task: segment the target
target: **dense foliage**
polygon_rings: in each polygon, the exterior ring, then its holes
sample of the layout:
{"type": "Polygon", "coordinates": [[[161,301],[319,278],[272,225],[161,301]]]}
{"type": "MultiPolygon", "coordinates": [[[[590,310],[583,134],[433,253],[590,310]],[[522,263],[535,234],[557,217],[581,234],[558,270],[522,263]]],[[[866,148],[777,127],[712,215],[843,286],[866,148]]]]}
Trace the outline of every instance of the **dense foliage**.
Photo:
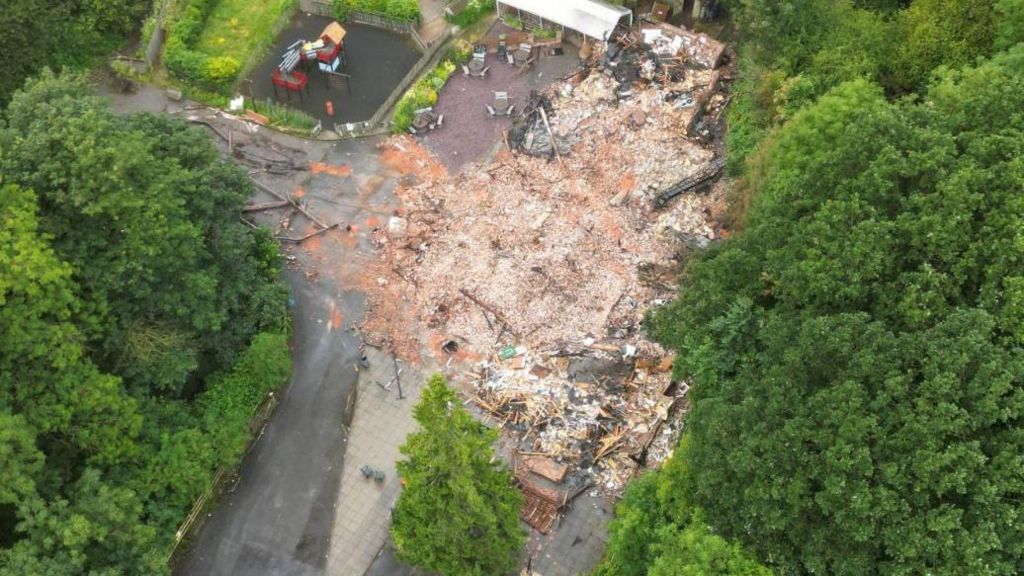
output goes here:
{"type": "Polygon", "coordinates": [[[470,0],[462,10],[450,16],[446,15],[446,19],[450,22],[462,28],[465,28],[481,20],[487,16],[494,13],[495,9],[493,3],[485,0],[470,0]]]}
{"type": "Polygon", "coordinates": [[[361,12],[381,15],[398,20],[411,21],[418,21],[421,15],[420,6],[418,0],[333,0],[333,7],[336,17],[340,20],[345,20],[350,12],[361,12]]]}
{"type": "Polygon", "coordinates": [[[593,576],[712,576],[719,575],[742,576],[769,576],[771,572],[736,545],[732,544],[710,531],[700,512],[679,499],[681,495],[676,486],[683,477],[685,463],[681,457],[670,460],[663,471],[646,473],[631,483],[616,510],[616,517],[610,525],[610,535],[605,559],[593,576]]]}
{"type": "Polygon", "coordinates": [[[104,56],[114,47],[124,42],[124,38],[134,27],[148,4],[132,0],[4,0],[0,9],[0,68],[0,108],[27,78],[38,73],[42,67],[79,67],[92,63],[97,57],[104,56]]]}
{"type": "Polygon", "coordinates": [[[195,498],[208,487],[214,468],[234,462],[249,437],[248,420],[266,392],[282,384],[290,371],[286,337],[287,322],[275,245],[267,233],[245,227],[237,220],[250,188],[243,172],[222,160],[204,133],[156,116],[115,117],[81,80],[45,73],[13,97],[0,128],[0,451],[4,463],[0,478],[0,574],[161,574],[177,527],[195,498]]]}
{"type": "Polygon", "coordinates": [[[518,561],[518,553],[524,541],[524,534],[518,522],[522,496],[513,486],[510,472],[493,458],[493,444],[497,439],[497,432],[486,427],[466,411],[457,395],[439,374],[431,378],[414,410],[414,416],[422,429],[409,435],[400,452],[407,458],[397,464],[404,487],[394,510],[391,532],[399,557],[430,572],[454,576],[495,576],[511,573],[518,561]]]}
{"type": "Polygon", "coordinates": [[[394,133],[402,133],[408,130],[412,124],[417,110],[431,107],[436,104],[439,92],[458,67],[452,59],[445,59],[440,62],[423,77],[411,86],[399,100],[395,107],[391,122],[391,128],[394,133]]]}
{"type": "Polygon", "coordinates": [[[1024,563],[1024,532],[1019,521],[1024,490],[1024,353],[1024,258],[1018,236],[1024,216],[1024,46],[1020,45],[1020,2],[807,1],[796,11],[791,3],[744,0],[733,5],[743,37],[739,97],[731,113],[729,154],[746,195],[741,230],[686,266],[678,300],[651,316],[648,327],[657,338],[679,351],[678,375],[691,382],[687,435],[664,470],[632,485],[613,525],[602,574],[662,574],[660,564],[739,545],[778,574],[1016,574],[1024,563]],[[663,544],[666,533],[691,533],[690,539],[663,544]],[[705,533],[735,544],[699,539],[705,533]]]}
{"type": "Polygon", "coordinates": [[[990,55],[996,47],[1007,48],[1021,38],[1024,6],[1019,0],[845,0],[808,0],[797,3],[766,0],[732,0],[729,4],[742,40],[739,51],[742,76],[735,89],[736,103],[730,113],[730,131],[728,137],[730,171],[736,175],[742,170],[743,162],[769,130],[788,121],[795,112],[840,83],[864,77],[882,85],[891,97],[924,90],[933,70],[940,66],[958,67],[974,63],[976,58],[990,55]]]}
{"type": "Polygon", "coordinates": [[[722,534],[741,539],[785,573],[916,574],[959,567],[973,574],[1013,574],[1024,557],[1024,534],[1016,521],[1024,488],[1024,440],[1017,431],[1024,409],[1022,254],[1015,241],[1024,213],[1019,194],[1024,184],[1024,99],[1024,49],[976,68],[940,76],[921,105],[890,105],[880,89],[862,81],[843,85],[794,116],[762,159],[764,179],[744,233],[691,267],[679,301],[655,318],[657,335],[683,352],[685,373],[693,379],[688,449],[682,453],[692,474],[678,486],[722,534]]]}

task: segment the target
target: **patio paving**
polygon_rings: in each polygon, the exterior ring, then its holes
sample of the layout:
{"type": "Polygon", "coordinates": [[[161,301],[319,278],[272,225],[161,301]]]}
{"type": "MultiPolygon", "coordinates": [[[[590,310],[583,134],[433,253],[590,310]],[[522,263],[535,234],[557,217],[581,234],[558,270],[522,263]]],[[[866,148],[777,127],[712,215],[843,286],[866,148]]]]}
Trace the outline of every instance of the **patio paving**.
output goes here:
{"type": "Polygon", "coordinates": [[[401,457],[399,447],[418,426],[412,416],[412,408],[419,399],[422,377],[406,364],[400,363],[403,398],[399,400],[397,384],[392,384],[389,391],[381,387],[391,381],[395,373],[390,354],[367,346],[366,352],[371,366],[360,371],[356,403],[341,475],[341,487],[335,511],[335,524],[328,555],[327,574],[343,576],[359,576],[365,573],[387,541],[390,522],[390,511],[396,500],[400,485],[395,464],[401,457]],[[383,482],[366,479],[360,471],[365,464],[387,474],[383,482]]]}

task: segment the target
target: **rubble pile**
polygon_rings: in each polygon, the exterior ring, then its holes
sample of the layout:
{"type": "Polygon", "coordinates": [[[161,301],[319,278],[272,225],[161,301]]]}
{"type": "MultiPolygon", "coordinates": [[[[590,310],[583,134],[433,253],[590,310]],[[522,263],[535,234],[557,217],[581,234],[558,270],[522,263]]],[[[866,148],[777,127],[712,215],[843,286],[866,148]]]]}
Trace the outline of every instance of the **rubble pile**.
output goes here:
{"type": "MultiPolygon", "coordinates": [[[[689,132],[720,86],[717,71],[674,65],[672,74],[644,73],[643,62],[652,50],[640,42],[637,47],[619,46],[617,63],[627,56],[640,63],[628,97],[623,97],[621,75],[604,55],[596,56],[584,71],[542,93],[534,93],[508,135],[508,146],[525,154],[502,151],[491,163],[474,165],[455,177],[430,177],[397,188],[403,210],[375,231],[374,240],[382,248],[381,276],[370,303],[385,300],[407,302],[417,324],[426,330],[420,344],[443,359],[446,354],[476,362],[464,389],[485,414],[504,426],[520,455],[548,459],[568,472],[555,484],[565,487],[593,486],[616,495],[641,466],[657,467],[669,454],[679,430],[678,413],[684,409],[685,384],[671,382],[671,355],[643,335],[641,326],[645,312],[674,296],[679,260],[693,244],[702,245],[718,236],[711,209],[720,204],[717,194],[692,194],[693,187],[660,202],[664,191],[682,182],[706,182],[721,170],[715,149],[689,132]]],[[[373,316],[394,314],[395,306],[372,306],[367,325],[388,327],[391,333],[376,336],[380,341],[399,341],[417,330],[393,317],[382,320],[373,316]]],[[[419,144],[405,135],[382,143],[385,152],[416,149],[419,144]]]]}
{"type": "Polygon", "coordinates": [[[648,361],[622,363],[610,347],[576,351],[571,354],[599,356],[598,363],[625,369],[595,377],[581,374],[569,355],[553,356],[526,352],[504,361],[483,361],[471,399],[491,417],[520,436],[520,453],[561,462],[572,462],[574,475],[567,484],[589,481],[611,492],[622,486],[639,466],[660,463],[666,458],[678,431],[678,422],[669,419],[670,414],[680,408],[686,388],[674,389],[671,377],[671,356],[663,356],[660,364],[655,365],[648,361]]]}

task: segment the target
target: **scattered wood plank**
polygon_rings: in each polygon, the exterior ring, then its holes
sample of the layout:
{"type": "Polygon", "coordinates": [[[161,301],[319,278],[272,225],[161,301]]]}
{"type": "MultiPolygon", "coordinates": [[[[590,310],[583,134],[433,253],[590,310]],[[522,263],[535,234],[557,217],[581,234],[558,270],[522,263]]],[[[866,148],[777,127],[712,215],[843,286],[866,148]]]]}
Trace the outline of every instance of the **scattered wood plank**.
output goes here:
{"type": "Polygon", "coordinates": [[[507,317],[492,306],[484,302],[465,289],[460,288],[460,293],[484,310],[490,313],[510,331],[517,336],[519,336],[518,332],[513,328],[507,317]]]}
{"type": "Polygon", "coordinates": [[[561,483],[564,479],[568,471],[568,465],[557,462],[549,457],[533,456],[527,456],[523,458],[523,464],[527,470],[556,483],[561,483]]]}
{"type": "Polygon", "coordinates": [[[259,189],[281,200],[287,201],[289,203],[297,210],[305,216],[311,221],[322,228],[328,228],[329,226],[318,219],[311,214],[292,197],[283,195],[257,180],[250,178],[250,181],[259,189]]]}
{"type": "Polygon", "coordinates": [[[313,237],[323,234],[330,230],[337,228],[337,224],[319,229],[304,236],[299,238],[293,238],[281,236],[275,237],[280,241],[299,244],[313,237]]]}
{"type": "Polygon", "coordinates": [[[244,212],[256,212],[275,209],[288,206],[291,204],[286,200],[282,200],[271,202],[244,206],[242,210],[244,212]]]}

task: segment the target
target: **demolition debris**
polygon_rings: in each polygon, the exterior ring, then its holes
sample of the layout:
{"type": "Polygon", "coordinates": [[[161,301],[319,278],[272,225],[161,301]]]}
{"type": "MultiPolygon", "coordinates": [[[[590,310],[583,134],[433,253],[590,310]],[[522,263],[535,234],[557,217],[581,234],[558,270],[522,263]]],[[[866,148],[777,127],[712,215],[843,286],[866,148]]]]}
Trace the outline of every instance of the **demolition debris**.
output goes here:
{"type": "MultiPolygon", "coordinates": [[[[490,162],[473,165],[454,177],[424,167],[421,177],[397,188],[403,208],[372,235],[381,250],[380,275],[370,294],[371,312],[363,330],[382,343],[408,342],[413,333],[418,344],[440,357],[473,361],[462,388],[489,419],[500,424],[514,447],[517,477],[529,504],[523,518],[544,532],[572,496],[590,486],[615,495],[641,467],[658,467],[670,453],[680,431],[687,385],[672,380],[672,356],[642,333],[644,314],[675,296],[677,271],[695,246],[703,246],[721,235],[715,212],[721,208],[721,187],[710,186],[722,172],[721,143],[713,136],[728,98],[718,65],[724,48],[709,38],[660,27],[618,35],[571,76],[543,92],[534,92],[509,130],[506,149],[490,162]],[[406,307],[408,318],[395,316],[406,307]]],[[[414,139],[401,135],[382,144],[385,154],[398,150],[421,159],[425,154],[414,139]]],[[[399,347],[399,354],[411,355],[411,346],[399,347]]]]}

